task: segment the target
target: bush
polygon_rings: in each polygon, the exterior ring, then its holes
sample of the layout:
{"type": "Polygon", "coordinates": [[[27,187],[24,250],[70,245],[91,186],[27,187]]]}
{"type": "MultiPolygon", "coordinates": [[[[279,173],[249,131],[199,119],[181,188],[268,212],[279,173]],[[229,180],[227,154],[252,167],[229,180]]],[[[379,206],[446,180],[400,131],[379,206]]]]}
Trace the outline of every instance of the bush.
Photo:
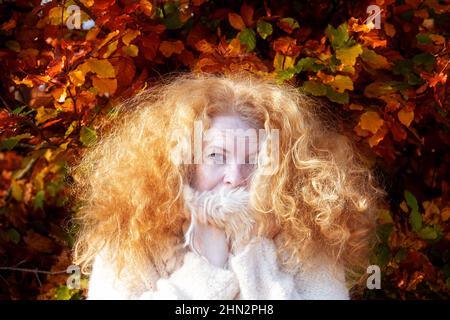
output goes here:
{"type": "Polygon", "coordinates": [[[381,241],[374,258],[382,272],[382,290],[367,290],[352,295],[354,299],[372,298],[419,299],[448,298],[450,285],[449,216],[449,113],[448,85],[450,6],[439,0],[376,0],[375,4],[365,1],[278,1],[274,4],[264,1],[237,2],[197,0],[191,1],[106,0],[30,1],[2,2],[0,33],[2,39],[0,75],[2,88],[0,119],[1,196],[0,201],[0,299],[77,299],[85,296],[86,280],[79,290],[67,288],[66,281],[74,230],[68,221],[77,208],[69,200],[67,192],[67,166],[78,159],[97,138],[101,117],[114,112],[114,103],[156,83],[160,76],[175,71],[184,71],[232,73],[243,70],[295,84],[302,92],[329,100],[338,118],[339,127],[370,157],[375,171],[384,178],[390,201],[379,215],[379,233],[381,241]]]}

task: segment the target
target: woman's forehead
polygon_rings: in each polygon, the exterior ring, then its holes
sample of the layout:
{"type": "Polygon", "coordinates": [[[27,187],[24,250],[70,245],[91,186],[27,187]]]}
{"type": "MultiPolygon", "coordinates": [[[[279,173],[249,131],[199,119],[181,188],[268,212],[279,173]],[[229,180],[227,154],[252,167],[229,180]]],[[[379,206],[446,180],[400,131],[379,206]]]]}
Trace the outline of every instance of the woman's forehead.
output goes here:
{"type": "Polygon", "coordinates": [[[206,146],[210,146],[227,149],[229,151],[244,148],[250,153],[254,151],[258,148],[258,130],[250,125],[237,114],[228,114],[226,115],[220,115],[213,117],[210,128],[205,131],[203,141],[206,146]]]}
{"type": "Polygon", "coordinates": [[[242,129],[246,130],[251,128],[251,125],[247,122],[238,114],[234,113],[229,113],[231,114],[224,114],[218,115],[213,117],[211,123],[211,128],[214,128],[218,130],[235,129],[242,129]]]}

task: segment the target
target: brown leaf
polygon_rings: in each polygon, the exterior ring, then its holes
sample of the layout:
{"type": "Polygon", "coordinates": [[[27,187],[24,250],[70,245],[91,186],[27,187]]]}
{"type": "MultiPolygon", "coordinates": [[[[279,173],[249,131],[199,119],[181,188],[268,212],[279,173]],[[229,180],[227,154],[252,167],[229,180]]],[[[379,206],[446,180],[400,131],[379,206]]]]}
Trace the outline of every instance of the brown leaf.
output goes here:
{"type": "Polygon", "coordinates": [[[52,240],[44,236],[33,231],[28,231],[25,237],[24,236],[24,241],[27,245],[30,250],[35,251],[41,253],[49,253],[53,252],[55,246],[52,240]]]}

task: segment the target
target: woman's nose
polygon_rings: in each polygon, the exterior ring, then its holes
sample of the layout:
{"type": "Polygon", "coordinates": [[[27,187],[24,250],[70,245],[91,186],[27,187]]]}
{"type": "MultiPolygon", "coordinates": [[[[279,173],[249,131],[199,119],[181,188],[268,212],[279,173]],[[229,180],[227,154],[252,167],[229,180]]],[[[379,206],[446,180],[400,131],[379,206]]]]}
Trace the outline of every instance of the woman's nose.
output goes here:
{"type": "Polygon", "coordinates": [[[224,177],[224,184],[228,185],[233,188],[237,187],[245,183],[245,178],[242,174],[241,169],[241,165],[239,164],[227,164],[226,167],[224,177]]]}

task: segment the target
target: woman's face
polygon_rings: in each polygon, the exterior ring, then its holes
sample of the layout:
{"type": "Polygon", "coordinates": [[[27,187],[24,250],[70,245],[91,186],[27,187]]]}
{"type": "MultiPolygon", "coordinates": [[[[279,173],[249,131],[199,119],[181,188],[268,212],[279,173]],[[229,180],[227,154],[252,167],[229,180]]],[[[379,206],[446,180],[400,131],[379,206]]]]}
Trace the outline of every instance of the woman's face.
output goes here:
{"type": "Polygon", "coordinates": [[[257,128],[253,128],[237,114],[224,114],[212,118],[211,127],[205,132],[203,142],[203,153],[202,163],[196,166],[193,182],[193,187],[200,191],[215,190],[223,187],[227,188],[248,187],[250,177],[256,166],[256,159],[259,147],[258,142],[258,132],[257,128]]]}

